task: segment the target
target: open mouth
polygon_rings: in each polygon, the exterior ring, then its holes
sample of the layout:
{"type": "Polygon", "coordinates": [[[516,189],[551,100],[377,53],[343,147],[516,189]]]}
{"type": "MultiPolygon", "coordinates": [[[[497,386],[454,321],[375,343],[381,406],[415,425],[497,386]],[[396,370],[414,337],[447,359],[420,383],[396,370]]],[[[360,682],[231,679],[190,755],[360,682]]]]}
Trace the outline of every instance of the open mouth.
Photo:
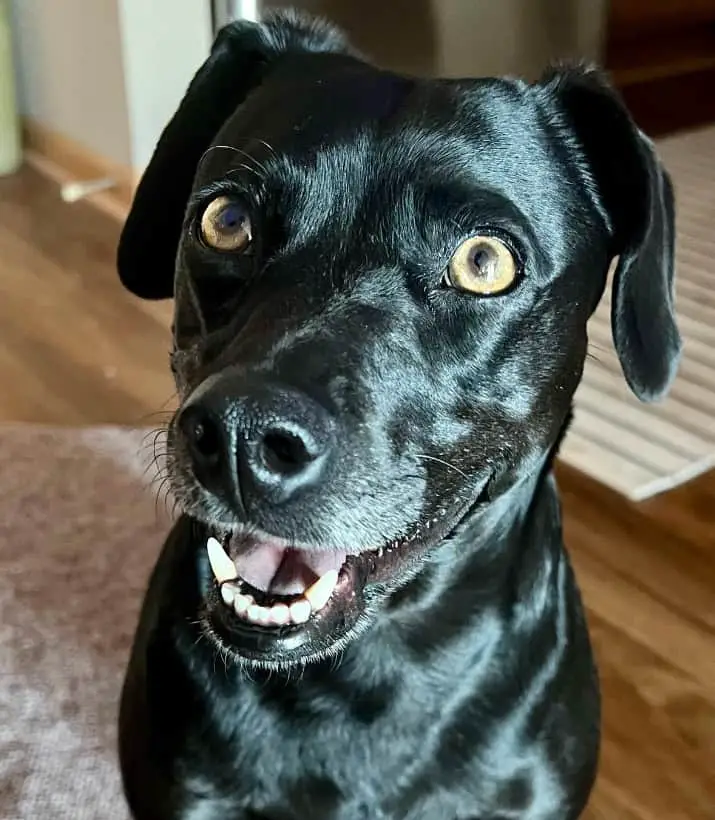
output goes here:
{"type": "Polygon", "coordinates": [[[303,624],[325,607],[338,586],[341,574],[346,577],[345,564],[348,554],[343,551],[302,550],[286,546],[274,540],[265,540],[243,543],[239,553],[231,548],[236,537],[226,536],[223,544],[212,535],[207,542],[207,553],[213,574],[220,587],[221,601],[245,623],[267,627],[278,627],[303,624]],[[229,556],[228,552],[234,552],[235,558],[229,556]]]}
{"type": "Polygon", "coordinates": [[[396,541],[374,550],[351,553],[345,550],[313,549],[296,547],[281,539],[248,531],[233,533],[208,535],[206,549],[217,593],[212,624],[226,643],[235,644],[238,638],[253,637],[253,649],[259,649],[254,638],[261,637],[260,654],[286,642],[293,648],[306,641],[296,639],[296,633],[321,633],[348,632],[364,608],[364,590],[368,583],[390,582],[412,563],[411,537],[396,541]]]}
{"type": "Polygon", "coordinates": [[[369,614],[376,602],[423,564],[427,551],[445,538],[471,509],[481,502],[486,480],[473,498],[462,503],[452,516],[441,508],[438,516],[414,527],[411,533],[372,550],[320,549],[305,547],[248,527],[227,533],[206,531],[206,550],[213,581],[207,593],[207,609],[204,622],[212,639],[246,659],[267,668],[329,655],[337,651],[369,621],[369,614]]]}

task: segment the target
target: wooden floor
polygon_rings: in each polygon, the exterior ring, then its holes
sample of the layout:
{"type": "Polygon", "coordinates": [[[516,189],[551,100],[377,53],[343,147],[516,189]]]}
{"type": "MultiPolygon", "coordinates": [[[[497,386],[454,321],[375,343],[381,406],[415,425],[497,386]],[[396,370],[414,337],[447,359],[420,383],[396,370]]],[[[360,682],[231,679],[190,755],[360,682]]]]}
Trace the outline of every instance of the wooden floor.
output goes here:
{"type": "MultiPolygon", "coordinates": [[[[588,820],[713,820],[715,816],[715,474],[706,475],[691,485],[640,505],[631,504],[564,466],[558,470],[564,499],[566,535],[586,601],[603,682],[605,731],[600,778],[587,816],[588,820]]],[[[28,169],[0,183],[0,420],[67,424],[151,424],[152,414],[172,405],[172,386],[167,372],[169,307],[143,304],[123,293],[113,274],[113,254],[119,226],[85,204],[64,205],[55,188],[28,169]]]]}
{"type": "Polygon", "coordinates": [[[173,388],[168,369],[170,305],[144,303],[124,293],[113,270],[113,263],[119,224],[85,203],[69,205],[60,200],[58,188],[28,168],[16,176],[0,179],[0,419],[72,424],[115,423],[139,424],[171,399],[173,388]]]}

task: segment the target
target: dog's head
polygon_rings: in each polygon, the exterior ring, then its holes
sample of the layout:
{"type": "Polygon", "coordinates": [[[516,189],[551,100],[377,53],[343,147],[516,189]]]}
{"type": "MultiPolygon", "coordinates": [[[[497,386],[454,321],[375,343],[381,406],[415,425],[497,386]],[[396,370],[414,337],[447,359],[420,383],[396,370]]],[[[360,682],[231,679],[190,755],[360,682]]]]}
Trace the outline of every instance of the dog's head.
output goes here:
{"type": "Polygon", "coordinates": [[[601,297],[611,261],[619,257],[613,284],[613,336],[625,377],[641,400],[664,394],[678,365],[679,339],[673,315],[673,203],[670,182],[649,144],[598,72],[580,68],[556,70],[534,85],[515,80],[421,80],[380,71],[351,54],[340,34],[324,25],[281,14],[261,24],[238,22],[223,30],[163,135],[139,186],[119,247],[119,273],[128,289],[145,298],[176,297],[173,363],[181,404],[169,427],[170,474],[178,499],[207,535],[217,585],[201,556],[206,629],[243,660],[270,667],[322,657],[345,645],[427,561],[439,561],[440,546],[496,497],[542,468],[565,424],[587,351],[586,322],[601,297]]]}

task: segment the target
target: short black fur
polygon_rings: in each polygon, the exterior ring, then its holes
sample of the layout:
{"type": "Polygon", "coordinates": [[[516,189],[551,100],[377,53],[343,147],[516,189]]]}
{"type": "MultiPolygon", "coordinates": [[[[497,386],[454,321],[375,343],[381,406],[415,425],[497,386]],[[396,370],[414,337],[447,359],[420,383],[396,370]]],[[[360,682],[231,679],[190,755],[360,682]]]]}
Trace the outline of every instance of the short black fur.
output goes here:
{"type": "Polygon", "coordinates": [[[321,23],[282,13],[260,24],[241,22],[226,27],[159,142],[122,233],[117,262],[123,283],[139,297],[176,299],[172,363],[182,404],[168,429],[170,478],[182,511],[151,577],[124,685],[120,721],[120,755],[127,799],[137,820],[575,820],[585,806],[596,774],[600,723],[598,686],[580,596],[562,541],[559,501],[550,466],[569,419],[587,348],[586,322],[603,294],[611,261],[619,257],[613,284],[613,335],[625,376],[640,399],[663,396],[676,372],[680,344],[673,311],[673,197],[667,174],[605,79],[593,69],[562,66],[532,85],[516,80],[423,80],[382,72],[352,53],[341,34],[321,23]],[[244,633],[224,618],[204,549],[209,533],[245,527],[300,546],[353,553],[356,595],[289,638],[244,633]],[[517,281],[502,295],[482,298],[446,287],[444,271],[458,243],[475,234],[498,237],[517,259],[517,281]],[[235,198],[250,215],[253,241],[245,254],[219,252],[205,246],[198,228],[204,207],[217,194],[235,198]],[[197,420],[215,419],[215,437],[209,459],[197,420]],[[269,472],[255,460],[256,441],[279,462],[269,472]],[[382,546],[386,553],[370,571],[368,557],[382,546]]]}

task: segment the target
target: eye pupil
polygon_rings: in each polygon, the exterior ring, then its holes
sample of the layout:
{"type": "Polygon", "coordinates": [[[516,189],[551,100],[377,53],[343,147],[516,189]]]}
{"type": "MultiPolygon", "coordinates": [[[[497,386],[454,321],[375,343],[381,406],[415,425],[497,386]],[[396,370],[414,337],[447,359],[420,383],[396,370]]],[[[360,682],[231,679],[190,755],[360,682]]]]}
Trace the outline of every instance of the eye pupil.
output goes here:
{"type": "Polygon", "coordinates": [[[490,249],[482,246],[476,248],[472,256],[472,264],[478,273],[478,274],[486,277],[491,274],[494,264],[494,254],[490,249]]]}
{"type": "Polygon", "coordinates": [[[222,212],[219,218],[220,223],[222,228],[228,231],[241,227],[244,220],[242,212],[236,206],[227,206],[222,212]]]}
{"type": "Polygon", "coordinates": [[[233,200],[226,196],[220,196],[209,203],[202,216],[200,226],[202,239],[207,246],[218,250],[235,252],[245,250],[251,242],[252,237],[251,223],[247,210],[242,203],[233,200]]]}

